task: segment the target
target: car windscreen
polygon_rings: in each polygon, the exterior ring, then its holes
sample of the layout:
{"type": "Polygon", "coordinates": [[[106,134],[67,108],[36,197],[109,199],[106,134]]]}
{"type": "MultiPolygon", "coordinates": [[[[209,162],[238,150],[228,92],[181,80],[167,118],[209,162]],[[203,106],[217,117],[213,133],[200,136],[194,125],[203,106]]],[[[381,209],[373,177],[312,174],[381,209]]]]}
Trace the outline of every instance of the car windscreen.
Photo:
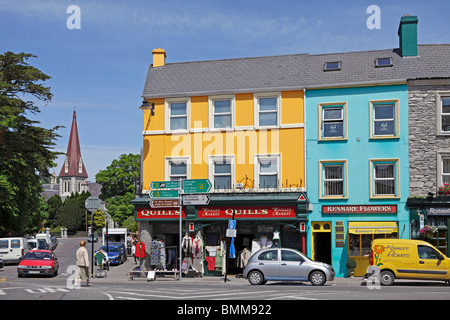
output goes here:
{"type": "Polygon", "coordinates": [[[29,252],[25,255],[24,260],[51,260],[52,258],[51,253],[47,252],[29,252]]]}
{"type": "MultiPolygon", "coordinates": [[[[108,246],[108,252],[119,252],[119,251],[118,247],[112,246],[108,246]]],[[[106,246],[102,246],[101,249],[102,250],[106,252],[107,251],[107,247],[106,246]]]]}

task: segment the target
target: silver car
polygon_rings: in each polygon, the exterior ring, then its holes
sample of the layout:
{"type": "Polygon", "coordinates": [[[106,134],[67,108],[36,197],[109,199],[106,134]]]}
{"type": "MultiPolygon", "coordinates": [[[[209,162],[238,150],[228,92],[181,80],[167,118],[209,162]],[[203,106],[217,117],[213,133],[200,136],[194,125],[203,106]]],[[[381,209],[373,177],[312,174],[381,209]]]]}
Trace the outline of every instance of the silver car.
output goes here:
{"type": "Polygon", "coordinates": [[[333,281],[335,274],[333,267],[325,263],[313,261],[297,250],[285,248],[273,248],[260,250],[251,257],[243,273],[243,277],[248,280],[250,284],[255,285],[265,284],[268,281],[309,281],[313,286],[324,285],[326,281],[333,281]]]}

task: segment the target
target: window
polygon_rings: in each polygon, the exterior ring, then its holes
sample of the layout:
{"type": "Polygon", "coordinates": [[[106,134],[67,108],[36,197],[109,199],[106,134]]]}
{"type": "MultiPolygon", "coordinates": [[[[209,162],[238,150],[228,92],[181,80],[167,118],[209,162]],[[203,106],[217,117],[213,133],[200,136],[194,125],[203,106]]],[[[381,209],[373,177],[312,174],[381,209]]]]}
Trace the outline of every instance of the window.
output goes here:
{"type": "Polygon", "coordinates": [[[333,198],[342,198],[347,197],[346,177],[347,163],[346,161],[332,161],[329,160],[325,161],[320,161],[319,166],[321,171],[320,174],[321,183],[320,186],[320,199],[333,198]]]}
{"type": "Polygon", "coordinates": [[[375,67],[391,67],[393,66],[392,62],[392,58],[388,57],[386,58],[377,58],[375,61],[375,67]]]}
{"type": "Polygon", "coordinates": [[[258,260],[271,261],[278,261],[278,250],[270,250],[262,253],[258,256],[258,260]]]}
{"type": "Polygon", "coordinates": [[[450,133],[450,97],[441,97],[440,102],[441,100],[441,109],[440,107],[441,113],[441,129],[442,133],[450,133]]]}
{"type": "Polygon", "coordinates": [[[255,185],[259,186],[260,189],[275,188],[279,188],[279,179],[281,178],[280,169],[280,157],[276,155],[270,155],[266,156],[257,156],[256,166],[257,168],[255,185]]]}
{"type": "Polygon", "coordinates": [[[398,101],[382,101],[378,102],[370,102],[371,113],[370,138],[398,138],[399,136],[398,132],[399,128],[398,119],[398,101]]]}
{"type": "Polygon", "coordinates": [[[174,103],[170,103],[169,106],[169,127],[171,131],[176,130],[187,130],[187,103],[185,102],[176,102],[174,103]]]}
{"type": "Polygon", "coordinates": [[[450,158],[442,158],[442,170],[441,174],[442,178],[441,186],[443,186],[446,184],[450,184],[450,158]]]}
{"type": "Polygon", "coordinates": [[[339,61],[336,61],[332,62],[326,62],[324,66],[324,71],[337,71],[341,70],[341,62],[339,61]]]}
{"type": "Polygon", "coordinates": [[[417,246],[418,250],[418,253],[419,259],[431,259],[438,260],[442,255],[434,249],[428,246],[420,245],[417,246]]]}
{"type": "Polygon", "coordinates": [[[323,196],[333,196],[338,195],[343,196],[343,165],[324,165],[323,168],[323,196]]]}
{"type": "Polygon", "coordinates": [[[375,198],[377,197],[381,198],[386,197],[398,197],[400,193],[399,192],[399,175],[398,171],[399,169],[398,160],[385,160],[387,161],[381,160],[374,161],[370,160],[372,169],[371,176],[371,197],[375,198]]]}
{"type": "Polygon", "coordinates": [[[223,156],[210,156],[210,178],[213,184],[214,190],[227,190],[232,189],[233,175],[234,158],[223,156]]]}
{"type": "Polygon", "coordinates": [[[298,254],[294,252],[285,250],[281,250],[281,260],[284,261],[305,262],[304,261],[304,259],[298,254]]]}
{"type": "Polygon", "coordinates": [[[171,158],[166,158],[166,176],[165,180],[175,181],[187,179],[189,178],[189,171],[190,167],[189,158],[187,157],[169,157],[171,158]]]}
{"type": "Polygon", "coordinates": [[[224,129],[232,128],[232,99],[226,99],[222,100],[212,100],[213,129],[221,129],[226,128],[224,129]]]}
{"type": "Polygon", "coordinates": [[[279,125],[279,113],[281,94],[256,94],[255,97],[255,124],[259,127],[273,127],[279,125]]]}

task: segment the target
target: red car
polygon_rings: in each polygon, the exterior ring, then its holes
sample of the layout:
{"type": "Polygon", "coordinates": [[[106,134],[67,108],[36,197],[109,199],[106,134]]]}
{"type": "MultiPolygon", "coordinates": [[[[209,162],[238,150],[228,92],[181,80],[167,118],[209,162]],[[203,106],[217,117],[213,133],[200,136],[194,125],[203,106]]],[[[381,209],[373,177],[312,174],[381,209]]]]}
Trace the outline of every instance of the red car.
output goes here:
{"type": "Polygon", "coordinates": [[[59,267],[59,263],[56,257],[52,251],[48,250],[30,250],[24,257],[21,261],[18,266],[18,276],[21,277],[27,275],[43,275],[56,276],[58,272],[59,267]]]}

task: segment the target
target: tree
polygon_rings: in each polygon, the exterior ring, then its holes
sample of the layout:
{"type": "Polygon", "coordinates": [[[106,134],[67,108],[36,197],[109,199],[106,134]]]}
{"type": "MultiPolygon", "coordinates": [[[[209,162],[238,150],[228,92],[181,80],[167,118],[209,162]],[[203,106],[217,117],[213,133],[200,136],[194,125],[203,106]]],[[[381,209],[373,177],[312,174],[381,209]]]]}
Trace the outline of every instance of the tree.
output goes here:
{"type": "Polygon", "coordinates": [[[0,233],[9,232],[20,234],[33,227],[32,222],[37,210],[40,206],[41,178],[50,176],[49,169],[56,166],[55,161],[59,153],[50,150],[59,136],[56,132],[59,126],[50,129],[46,129],[38,126],[39,122],[28,119],[28,112],[35,114],[41,111],[35,101],[40,101],[46,103],[51,102],[52,95],[49,87],[44,86],[43,82],[51,78],[26,62],[30,58],[37,57],[31,54],[6,52],[0,55],[0,233]],[[26,101],[27,96],[35,100],[33,101],[26,101]]]}
{"type": "Polygon", "coordinates": [[[104,170],[100,171],[96,176],[96,182],[102,185],[100,198],[106,202],[108,212],[114,220],[122,224],[134,211],[134,207],[130,202],[139,191],[140,185],[140,154],[123,154],[117,159],[113,160],[112,164],[104,170]]]}

